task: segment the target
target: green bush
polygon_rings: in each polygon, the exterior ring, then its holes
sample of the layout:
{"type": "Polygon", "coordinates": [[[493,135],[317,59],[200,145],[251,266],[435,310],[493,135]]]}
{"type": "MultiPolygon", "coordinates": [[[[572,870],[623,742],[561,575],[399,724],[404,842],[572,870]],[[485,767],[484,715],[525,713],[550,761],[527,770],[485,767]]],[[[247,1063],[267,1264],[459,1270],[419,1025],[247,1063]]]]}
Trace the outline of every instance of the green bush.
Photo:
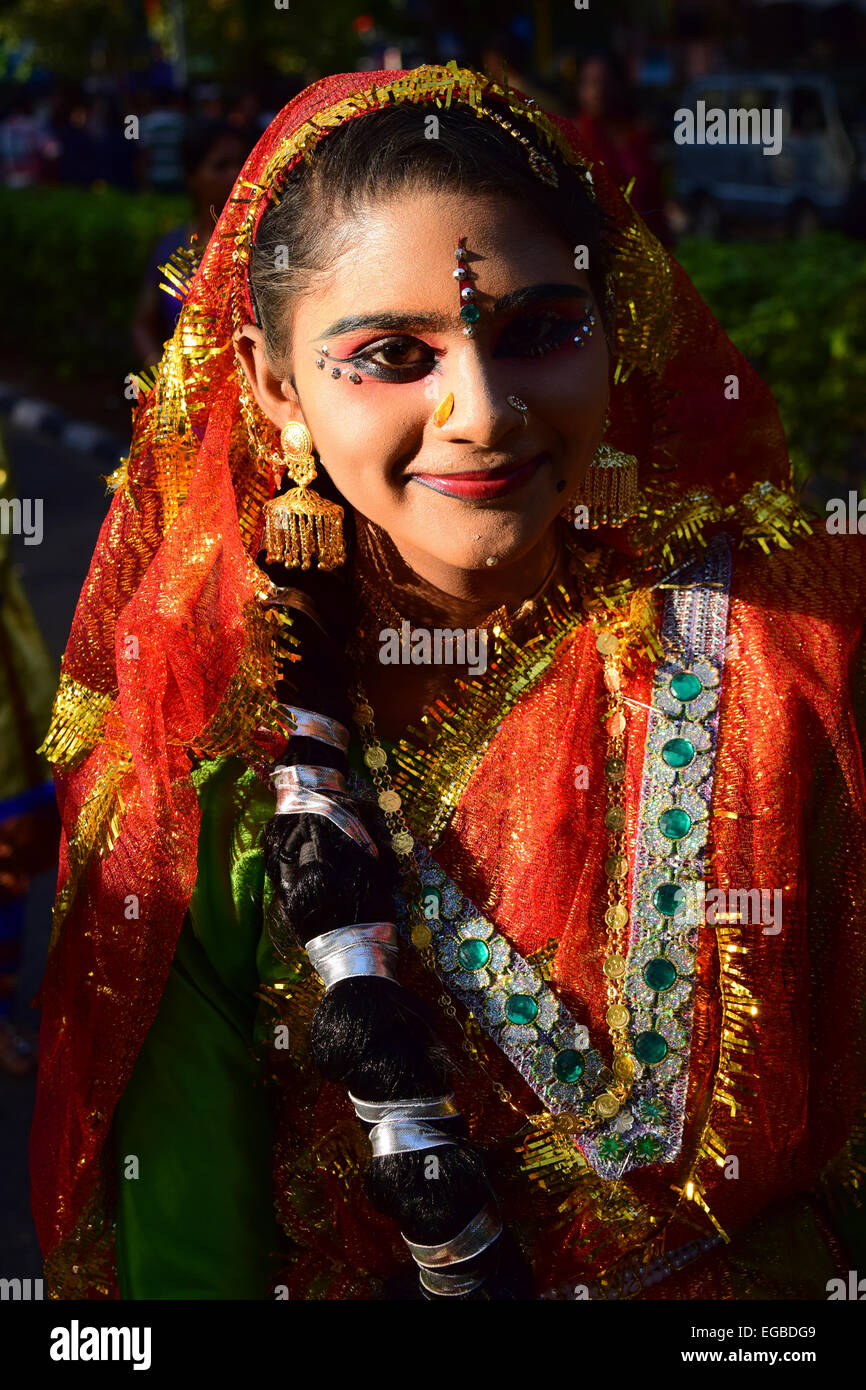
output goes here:
{"type": "Polygon", "coordinates": [[[802,240],[714,243],[697,240],[685,240],[677,247],[676,256],[735,344],[767,382],[779,406],[797,479],[800,483],[817,470],[843,479],[863,473],[866,426],[866,257],[862,244],[835,232],[823,232],[802,240]]]}
{"type": "Polygon", "coordinates": [[[135,195],[109,188],[38,187],[24,190],[0,188],[0,211],[8,272],[4,287],[7,325],[14,351],[31,363],[70,381],[96,378],[136,369],[129,333],[131,317],[150,258],[159,238],[189,215],[186,199],[149,194],[135,195]]]}

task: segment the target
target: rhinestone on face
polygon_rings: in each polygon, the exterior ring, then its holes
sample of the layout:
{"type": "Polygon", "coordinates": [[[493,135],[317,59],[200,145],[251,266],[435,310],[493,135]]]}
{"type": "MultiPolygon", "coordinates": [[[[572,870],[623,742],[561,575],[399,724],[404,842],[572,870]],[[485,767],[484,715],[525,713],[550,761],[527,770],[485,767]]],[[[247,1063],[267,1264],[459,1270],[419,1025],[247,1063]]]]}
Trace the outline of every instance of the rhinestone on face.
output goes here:
{"type": "Polygon", "coordinates": [[[325,365],[325,362],[323,358],[318,358],[316,361],[316,365],[318,369],[323,369],[325,365]]]}
{"type": "Polygon", "coordinates": [[[323,356],[329,356],[329,348],[326,344],[321,347],[321,352],[323,356]]]}
{"type": "Polygon", "coordinates": [[[465,286],[460,289],[461,301],[468,302],[474,300],[475,296],[475,290],[470,286],[465,286]]]}
{"type": "Polygon", "coordinates": [[[465,265],[460,264],[452,273],[454,279],[463,280],[468,278],[469,273],[465,265]]]}
{"type": "Polygon", "coordinates": [[[335,379],[341,377],[341,368],[334,367],[331,372],[331,376],[335,379]]]}
{"type": "Polygon", "coordinates": [[[462,321],[472,324],[476,322],[480,317],[480,311],[475,304],[470,303],[463,306],[460,311],[460,317],[462,321]]]}
{"type": "Polygon", "coordinates": [[[361,378],[359,374],[355,372],[348,373],[348,380],[354,384],[360,384],[361,378]]]}

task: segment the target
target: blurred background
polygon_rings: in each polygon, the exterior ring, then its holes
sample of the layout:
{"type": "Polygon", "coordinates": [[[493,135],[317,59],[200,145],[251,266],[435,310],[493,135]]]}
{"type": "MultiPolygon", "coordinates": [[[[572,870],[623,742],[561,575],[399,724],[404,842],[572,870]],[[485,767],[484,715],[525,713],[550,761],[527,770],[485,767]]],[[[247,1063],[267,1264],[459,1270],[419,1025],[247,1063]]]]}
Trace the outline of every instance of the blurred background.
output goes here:
{"type": "Polygon", "coordinates": [[[300,0],[0,0],[0,224],[3,228],[4,311],[0,331],[0,495],[8,501],[0,543],[0,734],[20,755],[0,762],[0,1277],[39,1277],[41,1264],[29,1214],[27,1136],[35,1086],[38,1014],[27,1007],[39,984],[48,940],[57,834],[48,767],[31,755],[43,732],[72,615],[107,504],[104,480],[127,451],[131,400],[128,374],[156,362],[180,306],[161,289],[160,265],[181,245],[199,254],[246,155],[274,114],[303,86],[329,72],[407,67],[454,58],[486,69],[578,123],[585,139],[633,190],[632,202],[685,268],[733,340],[768,382],[780,406],[802,501],[823,515],[827,498],[866,493],[866,0],[619,0],[615,7],[591,0],[331,0],[317,7],[300,0]],[[759,146],[679,146],[674,141],[675,111],[708,107],[781,109],[782,153],[766,157],[759,146]],[[45,527],[37,543],[8,522],[16,498],[41,500],[45,527]]]}

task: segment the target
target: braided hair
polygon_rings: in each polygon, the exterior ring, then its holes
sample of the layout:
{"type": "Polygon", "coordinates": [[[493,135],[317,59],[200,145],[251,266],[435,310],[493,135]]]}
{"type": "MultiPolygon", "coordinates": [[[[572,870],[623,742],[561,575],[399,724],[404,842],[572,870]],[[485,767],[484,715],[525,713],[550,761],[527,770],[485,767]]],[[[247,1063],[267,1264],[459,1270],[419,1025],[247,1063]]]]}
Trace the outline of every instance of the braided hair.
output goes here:
{"type": "MultiPolygon", "coordinates": [[[[327,232],[339,215],[363,203],[421,186],[471,194],[509,195],[534,208],[540,223],[589,248],[589,279],[607,327],[606,271],[603,218],[573,173],[561,165],[558,189],[542,183],[532,174],[523,147],[505,132],[459,109],[439,113],[439,139],[427,140],[417,108],[392,107],[349,121],[320,142],[311,161],[298,164],[281,190],[280,202],[263,215],[250,259],[250,291],[270,367],[279,376],[289,376],[291,305],[336,253],[327,232]]],[[[392,919],[397,864],[376,804],[344,791],[327,793],[360,821],[379,848],[376,858],[328,819],[313,813],[275,814],[263,837],[267,871],[275,889],[275,949],[290,938],[303,944],[344,926],[392,919]]],[[[327,990],[311,1022],[311,1051],[320,1074],[368,1102],[403,1101],[447,1094],[450,1064],[426,1005],[393,979],[362,976],[341,980],[327,990]]],[[[364,1184],[373,1206],[396,1221],[407,1241],[430,1246],[452,1239],[495,1198],[480,1153],[467,1139],[464,1123],[457,1115],[435,1119],[436,1128],[454,1142],[437,1149],[437,1181],[425,1177],[425,1150],[373,1157],[364,1184]]],[[[288,571],[259,557],[275,584],[304,595],[291,617],[303,657],[280,668],[279,701],[316,712],[350,728],[348,645],[352,607],[344,571],[288,571]]],[[[480,1282],[470,1297],[531,1298],[529,1277],[506,1233],[459,1269],[480,1282]]],[[[296,734],[279,760],[279,766],[314,765],[348,773],[347,755],[339,748],[296,734]]],[[[316,490],[337,502],[343,500],[321,468],[316,490]]],[[[352,546],[351,508],[345,506],[347,552],[352,546]]]]}

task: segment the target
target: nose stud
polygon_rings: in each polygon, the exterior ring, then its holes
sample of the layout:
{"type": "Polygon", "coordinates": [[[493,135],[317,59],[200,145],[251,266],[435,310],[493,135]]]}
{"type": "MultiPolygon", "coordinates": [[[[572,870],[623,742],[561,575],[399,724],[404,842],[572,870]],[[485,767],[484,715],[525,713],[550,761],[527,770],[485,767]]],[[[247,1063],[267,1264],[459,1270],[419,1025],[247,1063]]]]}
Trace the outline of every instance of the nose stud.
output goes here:
{"type": "Polygon", "coordinates": [[[524,426],[528,426],[528,405],[524,402],[522,398],[515,394],[509,394],[506,399],[508,404],[514,409],[522,414],[524,426]]]}

